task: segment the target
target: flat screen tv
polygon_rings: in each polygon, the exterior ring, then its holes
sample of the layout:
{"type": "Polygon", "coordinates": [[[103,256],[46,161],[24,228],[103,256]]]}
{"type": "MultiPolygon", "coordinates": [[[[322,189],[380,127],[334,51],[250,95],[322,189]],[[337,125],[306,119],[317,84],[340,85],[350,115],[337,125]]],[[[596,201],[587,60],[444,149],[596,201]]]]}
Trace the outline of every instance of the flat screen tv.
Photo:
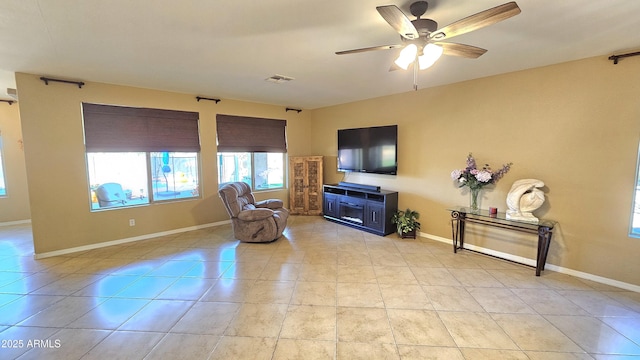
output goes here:
{"type": "Polygon", "coordinates": [[[338,171],[396,175],[397,171],[397,125],[383,126],[362,128],[344,129],[338,129],[338,162],[337,160],[338,171]]]}

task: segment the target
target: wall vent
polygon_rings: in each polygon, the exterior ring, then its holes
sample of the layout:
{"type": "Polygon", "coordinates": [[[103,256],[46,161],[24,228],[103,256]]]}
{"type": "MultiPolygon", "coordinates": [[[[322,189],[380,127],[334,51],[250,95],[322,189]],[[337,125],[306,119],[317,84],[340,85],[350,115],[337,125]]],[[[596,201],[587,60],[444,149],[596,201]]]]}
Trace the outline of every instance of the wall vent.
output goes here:
{"type": "Polygon", "coordinates": [[[8,95],[13,98],[13,99],[18,100],[17,90],[12,88],[7,88],[6,90],[8,95]]]}
{"type": "Polygon", "coordinates": [[[266,81],[276,83],[283,83],[288,82],[295,79],[292,77],[291,77],[277,74],[265,79],[266,81]]]}

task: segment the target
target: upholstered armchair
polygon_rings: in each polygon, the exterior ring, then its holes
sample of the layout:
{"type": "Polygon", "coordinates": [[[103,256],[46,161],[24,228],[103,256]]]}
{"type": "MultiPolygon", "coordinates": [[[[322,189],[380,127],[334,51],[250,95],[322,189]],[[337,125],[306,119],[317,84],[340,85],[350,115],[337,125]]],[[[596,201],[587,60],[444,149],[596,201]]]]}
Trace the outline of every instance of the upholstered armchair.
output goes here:
{"type": "Polygon", "coordinates": [[[218,193],[231,219],[234,236],[239,240],[246,242],[270,242],[279,238],[286,227],[289,211],[283,207],[283,200],[272,199],[256,202],[253,194],[248,184],[241,182],[232,182],[221,185],[218,193]]]}
{"type": "Polygon", "coordinates": [[[119,183],[104,183],[98,187],[95,191],[100,207],[120,206],[126,204],[126,194],[122,187],[119,183]]]}

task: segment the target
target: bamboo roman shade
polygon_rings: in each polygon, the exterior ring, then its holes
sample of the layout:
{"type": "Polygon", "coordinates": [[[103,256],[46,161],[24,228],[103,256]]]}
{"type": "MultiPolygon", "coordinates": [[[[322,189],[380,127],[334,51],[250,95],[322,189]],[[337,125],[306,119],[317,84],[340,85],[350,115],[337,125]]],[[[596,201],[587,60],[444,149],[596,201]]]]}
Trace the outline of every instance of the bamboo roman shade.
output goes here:
{"type": "Polygon", "coordinates": [[[281,120],[217,114],[217,128],[218,152],[265,152],[286,153],[287,149],[286,138],[286,120],[281,120]]]}
{"type": "Polygon", "coordinates": [[[126,107],[83,103],[85,142],[86,152],[161,152],[165,151],[178,152],[200,152],[198,125],[199,113],[192,112],[157,109],[126,107]]]}

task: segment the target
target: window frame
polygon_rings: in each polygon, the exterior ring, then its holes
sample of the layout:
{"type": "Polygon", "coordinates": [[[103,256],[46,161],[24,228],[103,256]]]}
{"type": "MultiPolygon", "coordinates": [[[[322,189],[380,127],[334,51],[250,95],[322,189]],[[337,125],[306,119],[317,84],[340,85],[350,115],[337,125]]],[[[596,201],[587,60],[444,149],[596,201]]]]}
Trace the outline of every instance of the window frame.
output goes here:
{"type": "MultiPolygon", "coordinates": [[[[286,189],[288,186],[287,121],[282,119],[274,119],[222,114],[216,114],[216,132],[217,154],[216,158],[219,186],[229,181],[223,181],[223,175],[227,174],[223,169],[222,154],[249,154],[249,170],[250,188],[256,192],[286,189]],[[256,181],[257,177],[256,154],[282,154],[282,185],[277,187],[257,188],[256,181]]],[[[236,175],[238,179],[232,181],[244,181],[236,175]]],[[[267,160],[267,172],[269,169],[267,160]]],[[[234,172],[239,173],[237,168],[234,172]]]]}
{"type": "Polygon", "coordinates": [[[176,202],[198,200],[202,199],[201,180],[202,169],[200,152],[173,151],[169,153],[194,153],[196,158],[197,180],[196,188],[198,194],[190,197],[183,197],[168,199],[156,199],[153,187],[152,155],[155,151],[150,152],[140,151],[106,152],[97,152],[85,151],[85,159],[88,189],[89,189],[89,203],[91,212],[97,212],[118,209],[122,209],[135,207],[139,207],[176,202]],[[148,200],[146,203],[137,203],[128,205],[101,207],[94,208],[93,194],[95,190],[92,185],[89,170],[89,154],[94,153],[116,153],[120,154],[133,153],[137,153],[144,154],[145,163],[146,185],[147,186],[145,195],[148,200]]]}
{"type": "Polygon", "coordinates": [[[218,177],[218,185],[220,186],[225,183],[221,178],[221,166],[220,159],[223,154],[240,154],[244,153],[249,154],[250,160],[250,176],[249,176],[251,183],[248,184],[253,192],[262,192],[286,189],[288,185],[287,182],[288,178],[287,159],[287,152],[278,153],[274,152],[263,152],[241,151],[235,152],[218,152],[216,157],[218,177]],[[270,154],[281,154],[282,158],[282,186],[278,187],[258,188],[256,187],[255,154],[270,154]]]}
{"type": "Polygon", "coordinates": [[[634,238],[640,238],[640,184],[640,143],[638,149],[636,165],[636,172],[633,190],[632,202],[631,203],[629,226],[628,236],[634,238]],[[638,227],[634,227],[634,222],[638,222],[638,227]],[[634,231],[635,228],[638,231],[634,231]]]}
{"type": "Polygon", "coordinates": [[[4,193],[0,193],[0,198],[4,198],[8,197],[7,184],[7,180],[5,170],[6,172],[6,167],[4,163],[5,159],[3,144],[3,138],[1,132],[0,134],[0,180],[4,186],[4,193]]]}
{"type": "Polygon", "coordinates": [[[90,207],[90,212],[156,204],[201,199],[202,168],[201,159],[199,112],[179,110],[123,106],[82,102],[81,106],[85,151],[85,160],[90,207]],[[94,208],[94,195],[97,185],[113,182],[126,186],[122,190],[113,184],[108,194],[114,196],[102,207],[94,208]],[[122,154],[122,158],[105,156],[97,159],[89,154],[110,154],[122,154]],[[162,176],[167,190],[161,191],[159,185],[162,181],[162,176]],[[127,204],[127,200],[139,200],[131,204],[127,204]],[[189,154],[188,158],[182,160],[183,154],[189,154]],[[131,188],[140,186],[140,192],[131,188]],[[137,154],[127,159],[127,154],[137,154]],[[141,166],[144,157],[144,170],[141,166]],[[170,155],[165,159],[165,153],[170,155]],[[170,168],[165,172],[164,167],[170,168]]]}
{"type": "Polygon", "coordinates": [[[201,179],[201,169],[200,152],[173,151],[169,153],[194,153],[196,160],[195,159],[196,164],[197,174],[197,180],[196,186],[198,194],[194,196],[159,200],[155,199],[153,187],[153,183],[151,157],[151,152],[146,153],[148,163],[147,164],[147,172],[148,170],[147,179],[148,185],[151,190],[149,193],[149,197],[150,201],[149,205],[156,203],[162,203],[194,200],[202,198],[200,187],[202,182],[201,179]]]}

